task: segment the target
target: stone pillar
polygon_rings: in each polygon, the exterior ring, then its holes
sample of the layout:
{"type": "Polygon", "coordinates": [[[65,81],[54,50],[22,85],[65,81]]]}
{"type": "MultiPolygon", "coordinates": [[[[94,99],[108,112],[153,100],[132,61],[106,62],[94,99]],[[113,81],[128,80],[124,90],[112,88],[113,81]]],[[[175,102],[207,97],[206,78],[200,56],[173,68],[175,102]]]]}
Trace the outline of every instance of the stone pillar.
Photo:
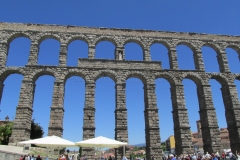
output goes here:
{"type": "MultiPolygon", "coordinates": [[[[126,84],[124,83],[116,83],[115,87],[116,91],[116,101],[115,118],[115,139],[122,142],[127,142],[128,144],[128,136],[127,121],[127,117],[126,100],[125,90],[126,84]]],[[[116,159],[121,159],[124,154],[123,153],[123,147],[122,147],[118,149],[115,149],[115,155],[116,159]]]]}
{"type": "Polygon", "coordinates": [[[171,86],[171,96],[173,109],[172,114],[173,112],[174,131],[175,143],[175,151],[177,155],[184,154],[193,153],[193,152],[190,127],[189,123],[188,114],[187,110],[185,106],[185,99],[183,85],[175,85],[171,86]]]}
{"type": "Polygon", "coordinates": [[[60,47],[59,64],[61,66],[66,66],[67,62],[67,52],[68,48],[67,44],[61,44],[60,47]]]}
{"type": "Polygon", "coordinates": [[[148,48],[143,48],[144,55],[143,53],[144,57],[144,61],[151,61],[150,49],[148,48]]]}
{"type": "Polygon", "coordinates": [[[223,99],[225,107],[225,114],[228,127],[229,136],[230,142],[230,146],[233,153],[236,153],[236,151],[240,152],[240,106],[236,89],[236,85],[232,84],[233,85],[222,85],[222,89],[221,87],[223,99]]]}
{"type": "MultiPolygon", "coordinates": [[[[95,83],[93,82],[86,82],[85,86],[86,86],[85,100],[84,115],[84,119],[83,117],[84,122],[83,127],[83,140],[88,140],[86,139],[94,138],[95,136],[95,108],[94,104],[95,98],[95,83]]],[[[83,148],[83,154],[86,154],[88,158],[88,159],[92,160],[95,158],[94,153],[94,149],[90,148],[83,148]]]]}
{"type": "Polygon", "coordinates": [[[203,148],[205,152],[214,153],[218,151],[219,152],[221,152],[222,148],[221,143],[220,133],[218,124],[216,116],[215,108],[214,108],[211,94],[211,90],[210,85],[202,85],[197,87],[198,98],[199,102],[200,112],[199,110],[200,116],[201,127],[203,143],[203,148]]]}
{"type": "Polygon", "coordinates": [[[145,111],[144,110],[145,121],[146,149],[146,157],[147,159],[151,159],[151,156],[155,155],[156,160],[157,159],[161,159],[162,153],[161,142],[160,137],[159,120],[157,104],[156,102],[155,85],[154,83],[150,84],[145,84],[144,91],[145,111]]]}
{"type": "Polygon", "coordinates": [[[88,52],[88,58],[90,59],[94,59],[95,57],[95,45],[89,45],[88,52]]]}
{"type": "Polygon", "coordinates": [[[38,60],[39,46],[38,42],[32,42],[31,44],[30,53],[28,61],[28,65],[37,65],[38,60]]]}
{"type": "Polygon", "coordinates": [[[19,103],[16,109],[16,114],[14,122],[14,125],[12,129],[12,134],[9,140],[9,145],[15,146],[17,143],[18,142],[31,139],[30,138],[31,127],[32,111],[33,113],[32,107],[34,94],[35,84],[32,82],[34,81],[23,80],[22,83],[22,85],[20,93],[19,103]]]}
{"type": "Polygon", "coordinates": [[[56,81],[54,82],[54,86],[52,98],[52,104],[50,114],[50,118],[48,130],[48,136],[52,136],[53,135],[57,136],[62,137],[63,131],[63,125],[64,107],[63,108],[64,100],[64,82],[60,82],[56,81]]]}
{"type": "Polygon", "coordinates": [[[169,59],[170,69],[178,70],[178,66],[177,57],[176,49],[174,48],[170,48],[168,52],[169,59]]]}
{"type": "Polygon", "coordinates": [[[115,60],[125,60],[125,55],[124,48],[122,47],[116,47],[115,50],[115,60]]]}
{"type": "Polygon", "coordinates": [[[194,51],[194,57],[195,69],[201,71],[205,71],[203,59],[201,50],[198,50],[194,51]]]}
{"type": "Polygon", "coordinates": [[[6,43],[0,43],[0,67],[5,67],[6,65],[7,58],[9,45],[6,43]]]}
{"type": "Polygon", "coordinates": [[[224,51],[220,51],[217,55],[217,57],[219,65],[220,72],[230,72],[228,64],[227,55],[226,57],[226,52],[224,51]]]}

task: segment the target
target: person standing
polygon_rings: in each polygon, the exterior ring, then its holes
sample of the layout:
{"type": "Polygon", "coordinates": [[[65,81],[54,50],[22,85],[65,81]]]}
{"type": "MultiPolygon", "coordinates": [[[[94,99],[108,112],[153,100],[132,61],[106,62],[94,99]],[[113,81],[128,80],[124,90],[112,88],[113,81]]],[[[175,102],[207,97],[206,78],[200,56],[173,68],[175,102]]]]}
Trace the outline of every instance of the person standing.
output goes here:
{"type": "Polygon", "coordinates": [[[155,155],[153,155],[152,158],[152,160],[155,160],[155,155]]]}
{"type": "Polygon", "coordinates": [[[128,160],[125,155],[122,160],[128,160]]]}
{"type": "Polygon", "coordinates": [[[218,160],[217,156],[215,155],[213,158],[213,160],[218,160]]]}
{"type": "Polygon", "coordinates": [[[30,160],[35,160],[34,154],[32,154],[32,157],[31,155],[30,160]]]}
{"type": "Polygon", "coordinates": [[[230,160],[233,160],[233,153],[231,151],[228,153],[230,160]]]}
{"type": "Polygon", "coordinates": [[[225,153],[223,151],[221,156],[222,158],[222,160],[225,160],[225,153]]]}
{"type": "Polygon", "coordinates": [[[237,153],[236,155],[236,159],[239,160],[240,160],[240,153],[237,153]]]}
{"type": "Polygon", "coordinates": [[[206,151],[205,159],[210,160],[211,159],[211,155],[207,152],[206,151]]]}
{"type": "Polygon", "coordinates": [[[192,156],[192,160],[197,160],[197,158],[195,154],[192,156]]]}
{"type": "Polygon", "coordinates": [[[35,159],[37,160],[42,160],[42,159],[39,154],[37,158],[35,159]]]}

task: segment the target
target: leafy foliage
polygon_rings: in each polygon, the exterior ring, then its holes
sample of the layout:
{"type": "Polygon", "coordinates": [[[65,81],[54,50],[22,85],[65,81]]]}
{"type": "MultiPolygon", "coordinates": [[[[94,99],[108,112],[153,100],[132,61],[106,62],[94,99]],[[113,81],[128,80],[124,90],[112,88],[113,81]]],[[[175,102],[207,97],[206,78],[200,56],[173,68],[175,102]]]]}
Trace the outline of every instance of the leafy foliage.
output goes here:
{"type": "Polygon", "coordinates": [[[166,151],[166,147],[165,144],[162,144],[162,150],[165,151],[166,151]]]}
{"type": "Polygon", "coordinates": [[[79,154],[81,158],[82,155],[82,147],[79,147],[79,154]]]}
{"type": "Polygon", "coordinates": [[[31,132],[30,139],[42,138],[42,137],[44,133],[43,129],[39,124],[34,122],[34,119],[32,119],[31,124],[31,132]]]}
{"type": "MultiPolygon", "coordinates": [[[[135,153],[137,154],[132,153],[130,154],[131,158],[135,159],[136,157],[141,158],[145,158],[146,156],[146,154],[140,153],[135,153]]],[[[135,146],[132,151],[133,152],[141,150],[145,150],[145,147],[143,146],[135,146]]]]}
{"type": "MultiPolygon", "coordinates": [[[[0,144],[3,145],[7,145],[9,143],[9,139],[12,133],[13,122],[7,122],[7,123],[1,126],[0,127],[0,144]]],[[[43,129],[39,124],[34,122],[34,119],[32,119],[31,124],[31,132],[30,139],[42,138],[40,137],[42,137],[44,133],[43,129]]]]}
{"type": "Polygon", "coordinates": [[[7,145],[9,141],[9,137],[11,136],[12,132],[12,130],[13,122],[7,122],[7,123],[1,126],[0,127],[0,144],[3,145],[7,145]]]}

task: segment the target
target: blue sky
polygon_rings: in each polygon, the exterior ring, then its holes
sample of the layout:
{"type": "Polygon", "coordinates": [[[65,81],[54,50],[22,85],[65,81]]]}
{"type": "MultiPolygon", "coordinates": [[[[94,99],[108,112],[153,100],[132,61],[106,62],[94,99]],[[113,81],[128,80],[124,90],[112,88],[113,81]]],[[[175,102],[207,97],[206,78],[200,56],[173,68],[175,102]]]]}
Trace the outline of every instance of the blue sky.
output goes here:
{"type": "MultiPolygon", "coordinates": [[[[34,1],[28,0],[22,1],[7,0],[1,1],[0,12],[0,21],[4,22],[70,25],[94,27],[124,28],[184,32],[193,32],[213,34],[219,34],[240,35],[240,1],[234,0],[228,1],[206,0],[196,1],[188,0],[176,1],[172,0],[164,1],[150,0],[152,1],[134,0],[129,1],[123,0],[113,0],[63,1],[56,0],[46,1],[34,1]]],[[[72,77],[67,80],[65,87],[65,96],[64,107],[65,109],[63,137],[72,141],[82,141],[83,111],[85,92],[85,83],[83,79],[79,77],[72,77]]],[[[105,136],[110,138],[114,138],[114,133],[115,123],[114,119],[115,99],[115,84],[109,77],[104,77],[97,80],[96,85],[95,103],[96,111],[96,136],[105,136]]],[[[145,138],[143,84],[139,79],[131,78],[126,81],[126,104],[128,111],[128,116],[129,144],[145,143],[145,138]]],[[[44,128],[45,136],[47,134],[52,98],[53,86],[54,78],[50,76],[42,76],[36,81],[36,85],[33,108],[33,118],[44,128]]],[[[156,87],[157,103],[159,110],[161,140],[163,141],[173,134],[172,108],[170,97],[170,85],[165,79],[156,79],[156,87]]],[[[10,119],[14,119],[20,91],[22,76],[15,74],[10,76],[6,79],[0,109],[0,120],[8,115],[10,119]]],[[[30,43],[28,39],[24,38],[18,38],[11,43],[7,62],[7,66],[23,66],[27,63],[29,52],[30,43]]],[[[186,106],[188,110],[191,130],[196,131],[196,122],[199,118],[198,109],[199,111],[196,87],[193,81],[187,79],[183,80],[186,102],[186,106]]],[[[58,65],[59,44],[56,40],[48,39],[40,45],[38,64],[49,65],[58,65]]],[[[220,89],[221,85],[213,79],[210,82],[213,95],[213,100],[216,110],[219,127],[226,127],[225,113],[220,89]]],[[[81,41],[74,41],[69,45],[67,66],[76,66],[77,62],[77,58],[87,58],[88,45],[81,41]]],[[[194,63],[191,50],[185,46],[180,45],[177,48],[178,61],[180,69],[194,69],[194,63]]],[[[204,47],[202,49],[205,67],[207,72],[219,72],[218,66],[215,53],[212,48],[204,47]]],[[[151,55],[153,60],[162,62],[162,68],[169,69],[167,50],[163,45],[156,44],[151,47],[151,55]]],[[[100,42],[96,48],[96,58],[102,58],[113,59],[114,55],[114,45],[109,42],[100,42]]],[[[131,60],[142,60],[142,50],[137,44],[133,43],[125,44],[126,59],[131,60]]],[[[237,53],[232,49],[226,49],[230,70],[235,73],[239,73],[240,67],[237,53]]],[[[235,81],[238,91],[240,91],[240,81],[235,81]]]]}

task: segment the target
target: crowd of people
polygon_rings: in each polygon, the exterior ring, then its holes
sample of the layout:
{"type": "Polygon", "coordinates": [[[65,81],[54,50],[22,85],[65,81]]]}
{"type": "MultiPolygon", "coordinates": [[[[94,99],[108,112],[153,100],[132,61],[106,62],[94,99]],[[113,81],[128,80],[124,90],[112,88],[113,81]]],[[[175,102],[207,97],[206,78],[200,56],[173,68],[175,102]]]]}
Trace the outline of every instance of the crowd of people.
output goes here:
{"type": "MultiPolygon", "coordinates": [[[[33,155],[27,154],[29,155],[20,156],[19,160],[43,160],[40,155],[36,156],[36,157],[33,155]]],[[[48,157],[45,159],[48,160],[48,157]]]]}
{"type": "MultiPolygon", "coordinates": [[[[35,157],[34,155],[29,155],[31,154],[28,155],[20,156],[19,160],[49,160],[48,156],[45,158],[43,158],[39,155],[35,157]]],[[[61,155],[56,159],[59,160],[74,160],[74,155],[68,155],[63,154],[61,155]]]]}
{"type": "MultiPolygon", "coordinates": [[[[235,154],[230,151],[228,152],[224,152],[220,154],[218,152],[210,154],[207,151],[206,154],[199,153],[195,154],[187,154],[189,155],[184,154],[178,155],[170,154],[167,156],[162,155],[162,160],[240,160],[240,154],[239,152],[235,154]]],[[[28,154],[30,155],[21,156],[19,159],[20,160],[48,160],[48,156],[44,159],[42,159],[40,155],[36,156],[36,157],[33,155],[28,154]]],[[[61,154],[57,159],[58,160],[73,160],[75,159],[74,155],[61,154]]],[[[87,160],[87,158],[85,157],[78,158],[80,160],[87,160]]],[[[154,155],[153,157],[152,155],[151,160],[156,160],[154,155]]],[[[109,160],[113,160],[113,159],[110,155],[108,159],[109,160]]],[[[124,160],[128,160],[125,156],[121,159],[124,160]]],[[[136,160],[134,159],[130,157],[130,160],[136,160]]]]}
{"type": "MultiPolygon", "coordinates": [[[[201,153],[185,155],[184,154],[180,155],[169,154],[168,157],[164,156],[163,155],[162,160],[240,160],[240,153],[237,153],[235,154],[230,151],[231,152],[226,152],[226,153],[224,152],[220,154],[218,152],[210,154],[207,151],[206,154],[201,154],[201,153]]],[[[154,160],[154,158],[151,159],[154,160]]]]}

